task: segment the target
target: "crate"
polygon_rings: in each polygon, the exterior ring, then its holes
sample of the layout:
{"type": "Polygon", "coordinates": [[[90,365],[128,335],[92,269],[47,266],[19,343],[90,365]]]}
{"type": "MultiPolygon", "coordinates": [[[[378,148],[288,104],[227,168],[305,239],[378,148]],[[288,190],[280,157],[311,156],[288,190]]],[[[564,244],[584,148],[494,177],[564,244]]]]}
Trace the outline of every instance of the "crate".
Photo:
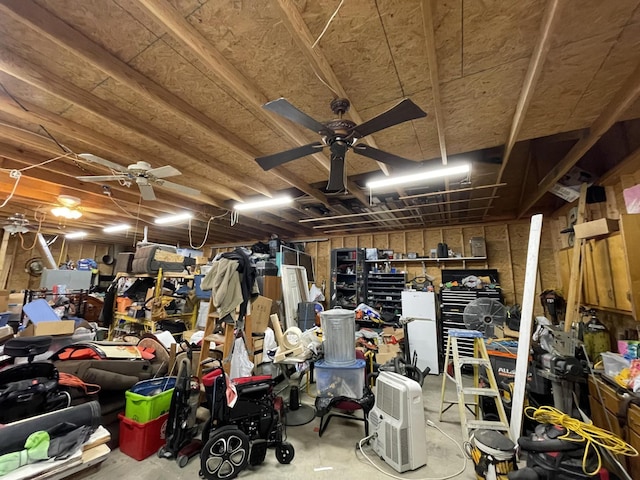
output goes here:
{"type": "Polygon", "coordinates": [[[337,366],[328,364],[324,361],[319,361],[315,363],[315,372],[318,395],[325,397],[336,397],[341,396],[357,399],[362,397],[363,393],[365,377],[365,360],[357,359],[353,364],[344,366],[342,365],[337,366]]]}
{"type": "Polygon", "coordinates": [[[612,378],[619,374],[624,368],[629,368],[630,364],[630,361],[619,354],[610,352],[602,352],[601,354],[604,371],[605,375],[612,378]]]}
{"type": "Polygon", "coordinates": [[[159,379],[146,380],[138,383],[129,390],[125,392],[126,403],[125,412],[125,417],[140,423],[144,423],[157,418],[163,414],[169,411],[175,383],[175,377],[164,377],[159,379]],[[152,394],[159,391],[161,393],[152,394]]]}
{"type": "Polygon", "coordinates": [[[119,430],[119,449],[125,454],[139,461],[143,460],[157,452],[166,442],[166,431],[168,418],[169,414],[167,413],[155,419],[145,423],[139,423],[121,414],[117,415],[120,421],[119,430]]]}

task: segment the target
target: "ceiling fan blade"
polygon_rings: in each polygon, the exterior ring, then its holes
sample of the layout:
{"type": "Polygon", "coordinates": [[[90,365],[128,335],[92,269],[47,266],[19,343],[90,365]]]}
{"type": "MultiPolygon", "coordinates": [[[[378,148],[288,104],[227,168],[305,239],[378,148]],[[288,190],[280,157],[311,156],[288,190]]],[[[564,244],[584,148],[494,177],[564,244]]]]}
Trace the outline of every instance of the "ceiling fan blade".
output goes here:
{"type": "Polygon", "coordinates": [[[146,173],[156,178],[162,178],[174,176],[181,175],[180,171],[174,167],[169,165],[167,165],[162,167],[150,169],[146,173]]]}
{"type": "Polygon", "coordinates": [[[345,157],[347,148],[346,144],[337,142],[331,145],[331,156],[329,178],[328,184],[326,188],[327,192],[337,192],[346,190],[345,183],[346,178],[345,161],[345,157]]]}
{"type": "Polygon", "coordinates": [[[118,171],[127,172],[127,167],[118,164],[110,161],[98,156],[88,153],[82,153],[77,156],[88,162],[98,164],[114,170],[118,171]]]}
{"type": "Polygon", "coordinates": [[[395,106],[383,113],[361,124],[356,126],[352,129],[353,135],[357,138],[361,138],[395,125],[411,120],[427,116],[427,114],[410,99],[404,99],[395,106]]]}
{"type": "Polygon", "coordinates": [[[324,146],[324,144],[320,142],[316,142],[271,155],[256,158],[256,160],[263,170],[269,170],[275,167],[304,156],[319,152],[324,146]]]}
{"type": "Polygon", "coordinates": [[[88,182],[98,182],[113,181],[123,179],[127,179],[127,175],[106,175],[102,176],[82,176],[74,177],[78,180],[88,182]]]}
{"type": "Polygon", "coordinates": [[[138,184],[139,189],[143,200],[155,200],[156,198],[154,191],[152,186],[148,184],[138,184]]]}
{"type": "Polygon", "coordinates": [[[263,105],[264,108],[278,114],[315,132],[324,136],[330,136],[335,135],[333,131],[303,112],[283,98],[279,98],[263,105]]]}
{"type": "Polygon", "coordinates": [[[167,181],[161,181],[156,183],[157,185],[171,189],[186,194],[186,195],[197,196],[201,194],[201,191],[193,188],[167,181]]]}
{"type": "Polygon", "coordinates": [[[365,144],[360,144],[353,146],[354,152],[358,154],[375,160],[397,168],[416,167],[420,164],[419,163],[378,149],[365,144]]]}

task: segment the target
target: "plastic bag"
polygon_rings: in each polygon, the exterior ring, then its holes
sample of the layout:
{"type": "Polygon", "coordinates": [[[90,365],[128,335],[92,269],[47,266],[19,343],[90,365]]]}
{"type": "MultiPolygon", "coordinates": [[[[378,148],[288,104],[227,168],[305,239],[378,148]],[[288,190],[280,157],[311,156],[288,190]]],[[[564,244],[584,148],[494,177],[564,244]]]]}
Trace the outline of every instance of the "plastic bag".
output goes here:
{"type": "Polygon", "coordinates": [[[315,283],[313,283],[310,288],[309,291],[309,301],[314,302],[321,302],[325,300],[324,294],[323,293],[321,289],[317,287],[315,283]]]}
{"type": "Polygon", "coordinates": [[[277,349],[277,345],[274,332],[269,326],[265,330],[265,334],[263,346],[263,363],[272,362],[272,358],[268,356],[268,352],[274,351],[277,349]]]}
{"type": "Polygon", "coordinates": [[[233,379],[235,378],[251,376],[254,365],[249,359],[248,353],[243,339],[238,337],[235,341],[231,360],[230,373],[230,378],[233,379]]]}

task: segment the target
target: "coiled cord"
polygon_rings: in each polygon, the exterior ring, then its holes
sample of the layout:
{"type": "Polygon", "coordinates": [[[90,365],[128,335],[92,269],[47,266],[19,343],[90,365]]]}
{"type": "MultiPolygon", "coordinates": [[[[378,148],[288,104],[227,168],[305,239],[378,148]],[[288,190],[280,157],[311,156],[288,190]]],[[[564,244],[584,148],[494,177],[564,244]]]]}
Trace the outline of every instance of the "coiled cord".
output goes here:
{"type": "Polygon", "coordinates": [[[527,417],[541,423],[563,426],[567,431],[567,433],[557,438],[562,440],[586,444],[583,457],[582,470],[587,475],[594,475],[599,471],[602,466],[602,459],[598,447],[604,448],[614,454],[629,456],[638,456],[639,454],[635,448],[627,443],[611,432],[591,424],[587,424],[566,414],[561,411],[549,406],[543,406],[538,408],[532,407],[528,407],[524,410],[527,417]],[[597,468],[591,472],[587,472],[587,460],[591,449],[595,452],[597,460],[597,468]]]}

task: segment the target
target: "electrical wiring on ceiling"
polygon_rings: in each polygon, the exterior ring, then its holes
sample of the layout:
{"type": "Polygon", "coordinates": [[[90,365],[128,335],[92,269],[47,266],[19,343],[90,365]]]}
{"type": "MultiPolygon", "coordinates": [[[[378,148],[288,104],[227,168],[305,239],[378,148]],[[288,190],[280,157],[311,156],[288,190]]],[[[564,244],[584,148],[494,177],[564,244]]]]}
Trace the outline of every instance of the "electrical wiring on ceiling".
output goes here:
{"type": "Polygon", "coordinates": [[[190,247],[197,250],[203,247],[207,241],[210,229],[210,225],[213,220],[222,218],[231,212],[227,211],[220,215],[210,217],[208,221],[204,238],[202,242],[199,246],[194,246],[192,236],[192,220],[190,217],[188,223],[188,227],[189,239],[190,247]]]}

